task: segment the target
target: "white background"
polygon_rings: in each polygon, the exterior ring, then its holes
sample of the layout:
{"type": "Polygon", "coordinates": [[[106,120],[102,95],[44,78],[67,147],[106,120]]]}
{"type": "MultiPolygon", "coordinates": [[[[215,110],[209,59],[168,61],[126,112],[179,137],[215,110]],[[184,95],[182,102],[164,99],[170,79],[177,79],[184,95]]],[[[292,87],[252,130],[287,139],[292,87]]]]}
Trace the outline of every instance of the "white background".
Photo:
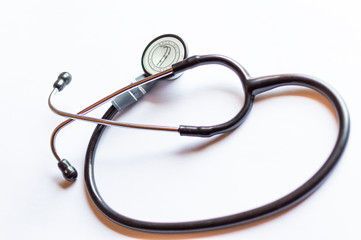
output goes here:
{"type": "MultiPolygon", "coordinates": [[[[0,239],[241,239],[360,239],[359,218],[361,211],[360,137],[361,25],[360,5],[358,0],[329,1],[314,0],[286,1],[137,1],[91,1],[69,0],[55,1],[34,0],[30,1],[1,1],[0,6],[1,133],[0,144],[1,158],[0,239]],[[176,33],[187,42],[191,55],[216,53],[231,57],[244,66],[253,77],[281,73],[302,73],[318,77],[333,86],[343,97],[349,108],[352,124],[349,143],[339,164],[321,188],[300,204],[288,211],[255,223],[223,230],[200,233],[172,235],[151,234],[134,231],[113,224],[97,211],[87,196],[83,178],[83,163],[86,149],[94,124],[75,122],[60,133],[57,142],[59,154],[76,166],[81,177],[72,185],[64,182],[49,147],[51,131],[64,119],[52,113],[47,105],[47,98],[59,73],[68,70],[73,76],[73,81],[56,99],[57,107],[74,113],[127,84],[142,73],[140,59],[143,49],[150,40],[164,33],[176,33]]],[[[121,213],[141,220],[160,221],[180,221],[222,216],[256,207],[283,196],[304,182],[320,167],[332,148],[337,132],[337,121],[330,105],[320,94],[300,88],[286,88],[272,91],[257,98],[253,110],[240,128],[225,136],[203,139],[184,137],[169,133],[112,128],[102,138],[96,158],[96,170],[98,185],[106,201],[121,213]]],[[[166,125],[219,123],[230,118],[239,110],[242,97],[240,85],[233,75],[221,68],[205,68],[189,71],[176,81],[163,83],[135,107],[121,115],[118,120],[166,125]]],[[[100,116],[106,110],[107,104],[93,115],[100,116]]]]}

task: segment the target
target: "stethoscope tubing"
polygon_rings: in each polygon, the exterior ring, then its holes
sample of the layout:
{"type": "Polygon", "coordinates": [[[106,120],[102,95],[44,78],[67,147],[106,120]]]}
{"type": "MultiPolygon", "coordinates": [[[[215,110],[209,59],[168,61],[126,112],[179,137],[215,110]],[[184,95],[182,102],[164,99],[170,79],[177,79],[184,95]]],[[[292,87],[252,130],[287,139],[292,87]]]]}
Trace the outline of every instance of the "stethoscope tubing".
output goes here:
{"type": "MultiPolygon", "coordinates": [[[[112,221],[122,226],[136,230],[148,232],[167,233],[193,232],[200,231],[211,230],[243,224],[249,223],[278,213],[293,206],[306,198],[320,186],[337,164],[346,146],[350,129],[350,119],[346,105],[340,95],[331,87],[319,80],[309,76],[301,75],[277,75],[255,78],[250,78],[243,68],[231,59],[216,55],[209,55],[191,57],[180,63],[173,66],[174,72],[181,72],[196,67],[207,64],[219,64],[227,66],[235,72],[240,78],[245,91],[245,104],[239,113],[228,122],[214,126],[205,127],[187,126],[180,126],[179,131],[181,135],[202,136],[210,136],[232,130],[240,125],[249,113],[254,100],[257,95],[278,87],[287,86],[301,86],[313,89],[326,97],[332,105],[337,117],[338,127],[338,135],[334,146],[328,158],[315,174],[295,190],[284,196],[274,201],[259,207],[246,211],[226,216],[198,221],[178,222],[152,222],[137,220],[120,214],[114,210],[104,201],[99,192],[96,185],[94,173],[94,162],[97,145],[106,126],[102,125],[97,125],[89,143],[86,156],[84,173],[86,186],[88,192],[95,206],[106,216],[112,221]]],[[[112,105],[102,118],[106,119],[112,119],[118,112],[112,105]]]]}

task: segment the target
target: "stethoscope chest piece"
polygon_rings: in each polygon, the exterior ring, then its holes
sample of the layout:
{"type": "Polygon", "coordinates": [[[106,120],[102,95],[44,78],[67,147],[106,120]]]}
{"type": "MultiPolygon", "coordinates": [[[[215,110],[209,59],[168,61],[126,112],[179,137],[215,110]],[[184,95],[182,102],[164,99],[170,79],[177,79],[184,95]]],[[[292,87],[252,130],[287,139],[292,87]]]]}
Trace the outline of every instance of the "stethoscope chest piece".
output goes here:
{"type": "MultiPolygon", "coordinates": [[[[188,51],[187,46],[183,40],[179,36],[172,34],[166,34],[158,37],[151,41],[146,47],[143,53],[142,58],[142,67],[146,75],[153,75],[162,72],[171,68],[175,64],[185,59],[188,55],[188,51]]],[[[173,80],[179,77],[182,74],[176,74],[167,80],[173,80]]]]}

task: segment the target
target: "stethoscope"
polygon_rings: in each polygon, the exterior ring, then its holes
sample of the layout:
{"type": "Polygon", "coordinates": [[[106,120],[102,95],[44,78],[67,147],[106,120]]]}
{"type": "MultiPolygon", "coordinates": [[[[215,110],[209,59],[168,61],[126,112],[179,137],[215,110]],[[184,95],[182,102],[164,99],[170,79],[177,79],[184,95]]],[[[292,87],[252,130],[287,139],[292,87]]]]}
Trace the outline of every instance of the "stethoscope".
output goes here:
{"type": "Polygon", "coordinates": [[[70,74],[65,72],[61,73],[53,86],[54,88],[49,97],[48,104],[52,111],[68,119],[55,128],[51,137],[51,149],[58,162],[58,166],[67,181],[75,181],[78,175],[74,167],[65,159],[60,158],[56,151],[55,144],[57,133],[64,127],[76,119],[98,123],[91,137],[86,154],[84,174],[87,191],[94,204],[104,215],[117,224],[140,231],[170,233],[200,231],[216,229],[252,222],[269,216],[291,207],[303,200],[318,188],[338,162],[345,148],[348,139],[350,128],[350,121],[346,105],[338,93],[325,83],[310,76],[289,74],[267,76],[254,78],[250,77],[244,68],[235,61],[227,57],[219,55],[206,55],[187,57],[188,53],[187,46],[181,38],[172,34],[166,34],[156,38],[147,45],[142,57],[142,66],[145,73],[129,85],[103,98],[76,114],[61,111],[54,107],[52,100],[55,94],[63,90],[65,86],[69,84],[72,78],[70,74]],[[328,158],[317,172],[297,189],[274,201],[256,208],[226,216],[203,220],[182,222],[154,222],[142,221],[127,217],[113,210],[102,198],[97,188],[94,175],[94,157],[98,143],[106,126],[118,126],[123,127],[176,132],[183,136],[209,137],[231,131],[242,124],[252,107],[256,96],[275,88],[290,85],[303,86],[314,90],[325,96],[331,102],[337,117],[339,130],[336,142],[328,158]],[[239,78],[244,90],[244,104],[240,111],[231,119],[227,122],[211,126],[198,126],[180,125],[179,127],[147,125],[117,122],[112,120],[116,114],[137,101],[152,88],[156,81],[167,79],[176,79],[185,71],[208,64],[217,64],[225,66],[234,72],[239,78]],[[113,99],[112,105],[104,115],[102,119],[86,116],[93,109],[113,99]]]}

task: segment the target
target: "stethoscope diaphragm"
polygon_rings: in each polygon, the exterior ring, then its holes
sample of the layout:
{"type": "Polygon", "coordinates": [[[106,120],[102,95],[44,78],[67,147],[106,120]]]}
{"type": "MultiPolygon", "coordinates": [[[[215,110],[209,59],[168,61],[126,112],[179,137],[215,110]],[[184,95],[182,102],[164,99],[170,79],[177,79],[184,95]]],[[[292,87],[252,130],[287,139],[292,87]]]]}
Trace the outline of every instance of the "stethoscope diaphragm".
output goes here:
{"type": "MultiPolygon", "coordinates": [[[[187,47],[185,43],[179,36],[172,34],[166,34],[158,37],[152,40],[146,47],[142,55],[142,67],[146,75],[153,75],[164,71],[170,69],[172,65],[185,59],[188,55],[188,51],[187,47]]],[[[173,80],[179,77],[181,75],[179,74],[167,79],[169,80],[173,80]]]]}

